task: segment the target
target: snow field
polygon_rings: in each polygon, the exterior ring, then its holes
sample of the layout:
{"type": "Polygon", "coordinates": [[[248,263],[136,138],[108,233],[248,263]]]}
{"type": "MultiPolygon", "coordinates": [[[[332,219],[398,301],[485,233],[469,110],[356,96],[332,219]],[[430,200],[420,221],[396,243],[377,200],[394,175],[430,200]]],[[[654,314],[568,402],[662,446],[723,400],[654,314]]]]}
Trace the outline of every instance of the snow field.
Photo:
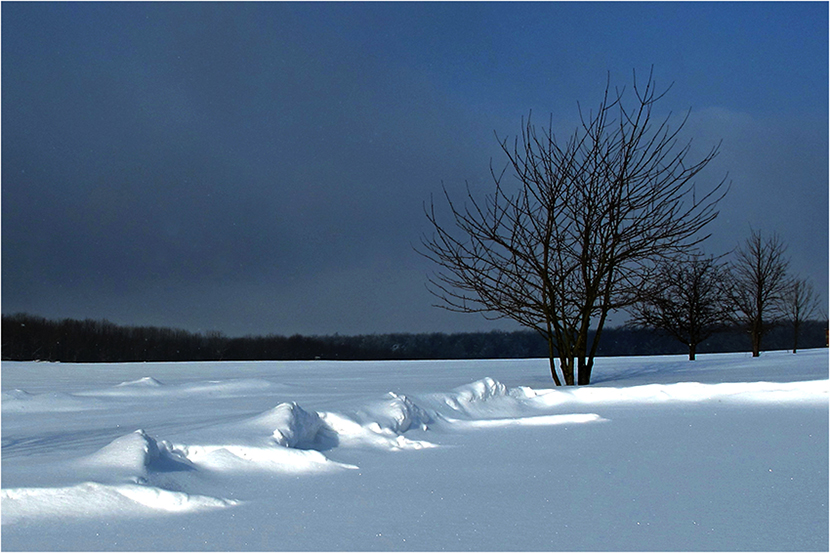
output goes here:
{"type": "Polygon", "coordinates": [[[678,357],[601,359],[596,370],[600,385],[566,389],[539,386],[546,364],[540,360],[447,362],[118,364],[106,366],[3,363],[2,525],[4,549],[99,550],[423,550],[726,549],[827,550],[827,462],[828,366],[825,349],[791,355],[777,352],[749,362],[743,355],[702,356],[699,363],[680,362],[678,357]]]}

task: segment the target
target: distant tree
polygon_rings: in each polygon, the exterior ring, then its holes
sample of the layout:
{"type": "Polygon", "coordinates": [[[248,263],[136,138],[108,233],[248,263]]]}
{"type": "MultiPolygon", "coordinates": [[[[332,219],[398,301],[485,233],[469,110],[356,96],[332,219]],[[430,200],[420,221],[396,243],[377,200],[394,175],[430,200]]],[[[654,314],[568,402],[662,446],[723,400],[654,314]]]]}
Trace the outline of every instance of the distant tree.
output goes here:
{"type": "Polygon", "coordinates": [[[820,305],[818,296],[815,294],[812,283],[808,280],[804,278],[794,278],[789,284],[783,296],[783,306],[786,316],[793,328],[793,342],[792,351],[796,354],[798,347],[799,335],[802,324],[807,320],[816,315],[820,305]]]}
{"type": "Polygon", "coordinates": [[[731,309],[728,270],[725,263],[720,263],[714,256],[705,257],[700,253],[696,252],[659,263],[652,278],[645,283],[639,301],[632,306],[630,325],[654,328],[667,333],[688,346],[689,360],[695,360],[698,344],[729,324],[731,317],[731,309]]]}
{"type": "Polygon", "coordinates": [[[506,139],[499,143],[509,162],[500,174],[491,168],[496,192],[481,202],[467,188],[467,205],[457,206],[444,189],[454,225],[440,223],[432,202],[425,211],[435,233],[422,239],[424,255],[441,267],[430,280],[431,291],[440,299],[440,307],[459,312],[481,313],[490,318],[509,318],[538,332],[548,344],[551,375],[556,385],[589,384],[601,333],[610,312],[630,305],[643,281],[646,267],[669,256],[689,249],[706,237],[699,234],[717,215],[715,206],[725,193],[724,180],[704,194],[697,194],[693,180],[717,154],[717,146],[697,161],[690,160],[690,144],[676,147],[686,119],[670,129],[671,115],[656,121],[654,106],[663,96],[650,75],[644,85],[634,78],[634,99],[629,105],[623,89],[612,89],[609,82],[596,111],[580,112],[581,124],[564,142],[555,136],[552,128],[537,130],[529,119],[511,146],[506,139]],[[502,179],[510,167],[519,187],[513,192],[502,179]],[[556,358],[562,378],[557,373],[556,358]]]}
{"type": "Polygon", "coordinates": [[[762,338],[783,315],[784,299],[788,289],[787,270],[790,261],[785,256],[786,246],[776,233],[767,239],[763,239],[760,231],[752,230],[749,238],[737,249],[731,267],[732,285],[732,301],[738,323],[743,324],[750,334],[753,357],[759,357],[762,338]]]}

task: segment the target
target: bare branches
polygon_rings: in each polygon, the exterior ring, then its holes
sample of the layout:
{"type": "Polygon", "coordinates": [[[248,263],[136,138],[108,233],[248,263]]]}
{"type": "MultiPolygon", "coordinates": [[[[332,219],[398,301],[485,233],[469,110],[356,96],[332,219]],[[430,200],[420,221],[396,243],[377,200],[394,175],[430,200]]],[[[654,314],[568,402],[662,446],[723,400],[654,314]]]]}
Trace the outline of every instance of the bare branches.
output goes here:
{"type": "Polygon", "coordinates": [[[642,291],[642,299],[632,307],[630,325],[660,329],[689,346],[689,360],[695,359],[697,345],[730,322],[732,313],[730,300],[731,296],[727,266],[713,257],[706,257],[697,252],[674,259],[661,262],[642,291]]]}
{"type": "Polygon", "coordinates": [[[456,205],[444,189],[453,225],[440,223],[432,200],[425,210],[434,230],[432,237],[422,237],[423,253],[441,268],[430,280],[430,288],[444,308],[464,312],[478,312],[494,317],[508,317],[541,333],[550,343],[553,380],[559,381],[553,358],[556,351],[563,382],[574,385],[577,366],[579,384],[588,384],[599,335],[610,311],[632,304],[649,266],[685,251],[704,238],[699,233],[717,216],[716,205],[728,189],[723,180],[699,197],[693,180],[717,154],[717,146],[701,159],[689,163],[690,145],[677,146],[685,121],[670,129],[671,115],[660,121],[653,120],[653,106],[667,92],[657,90],[651,72],[644,85],[634,81],[634,100],[628,106],[624,90],[611,89],[610,78],[598,107],[586,114],[580,106],[580,125],[564,140],[558,138],[551,127],[536,129],[529,114],[516,138],[498,140],[507,160],[506,169],[498,174],[490,165],[496,191],[482,201],[474,198],[468,187],[465,206],[456,205]],[[597,329],[593,343],[589,343],[588,327],[597,329]]]}
{"type": "Polygon", "coordinates": [[[770,328],[770,321],[782,315],[783,300],[788,289],[787,272],[789,261],[785,256],[786,246],[776,233],[767,239],[763,239],[760,231],[752,230],[749,238],[736,250],[732,270],[734,285],[732,298],[737,314],[738,321],[746,325],[751,335],[753,356],[760,356],[761,340],[770,328]]]}
{"type": "Polygon", "coordinates": [[[794,278],[790,282],[783,296],[783,309],[786,317],[793,326],[793,353],[797,353],[799,336],[802,323],[815,316],[820,306],[819,297],[815,294],[813,286],[811,282],[805,278],[794,278]]]}

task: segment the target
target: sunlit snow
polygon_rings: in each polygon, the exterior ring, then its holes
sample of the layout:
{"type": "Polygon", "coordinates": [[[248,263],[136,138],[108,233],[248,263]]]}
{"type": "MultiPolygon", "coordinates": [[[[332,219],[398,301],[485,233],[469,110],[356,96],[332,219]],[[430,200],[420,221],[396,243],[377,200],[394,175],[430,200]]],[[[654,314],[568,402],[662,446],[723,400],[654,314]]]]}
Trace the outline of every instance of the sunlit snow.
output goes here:
{"type": "Polygon", "coordinates": [[[3,362],[2,372],[2,548],[10,550],[828,550],[828,360],[827,349],[797,353],[771,352],[756,360],[745,354],[702,355],[693,363],[680,356],[598,359],[593,386],[554,389],[544,360],[384,362],[264,362],[65,364],[3,362]]]}

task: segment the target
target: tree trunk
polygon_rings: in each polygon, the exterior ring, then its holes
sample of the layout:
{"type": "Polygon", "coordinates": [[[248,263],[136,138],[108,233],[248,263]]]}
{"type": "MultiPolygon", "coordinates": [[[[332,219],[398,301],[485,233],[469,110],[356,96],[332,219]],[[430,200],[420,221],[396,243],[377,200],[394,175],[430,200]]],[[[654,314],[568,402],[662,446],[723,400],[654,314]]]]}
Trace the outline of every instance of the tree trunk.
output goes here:
{"type": "Polygon", "coordinates": [[[593,359],[588,360],[586,363],[586,357],[580,357],[578,361],[579,366],[578,369],[578,383],[580,386],[585,385],[589,385],[591,376],[593,359]]]}
{"type": "Polygon", "coordinates": [[[797,321],[794,325],[794,329],[793,350],[793,354],[797,353],[798,342],[799,328],[800,325],[797,321]]]}
{"type": "Polygon", "coordinates": [[[696,343],[690,343],[689,346],[689,360],[693,362],[696,358],[696,343]]]}
{"type": "Polygon", "coordinates": [[[548,338],[549,356],[549,362],[551,374],[554,382],[557,387],[562,385],[558,377],[556,370],[555,358],[554,351],[554,343],[552,338],[548,338]]]}
{"type": "Polygon", "coordinates": [[[592,362],[593,357],[588,355],[589,320],[586,316],[582,323],[575,353],[576,353],[577,365],[578,371],[576,376],[578,385],[588,385],[590,382],[592,362]],[[586,364],[586,358],[588,362],[586,364]]]}
{"type": "Polygon", "coordinates": [[[761,335],[760,328],[754,326],[752,330],[752,357],[760,357],[760,351],[761,335]]]}
{"type": "Polygon", "coordinates": [[[575,385],[574,372],[574,358],[560,357],[560,367],[563,375],[564,381],[564,386],[571,386],[575,385]]]}

